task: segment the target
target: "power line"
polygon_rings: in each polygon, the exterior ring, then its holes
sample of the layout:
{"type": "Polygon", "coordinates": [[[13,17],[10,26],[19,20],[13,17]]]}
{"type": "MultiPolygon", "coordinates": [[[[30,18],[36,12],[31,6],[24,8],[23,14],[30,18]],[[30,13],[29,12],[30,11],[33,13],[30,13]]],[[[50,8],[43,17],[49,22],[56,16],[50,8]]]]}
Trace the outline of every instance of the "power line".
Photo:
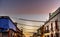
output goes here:
{"type": "Polygon", "coordinates": [[[38,22],[44,22],[46,21],[42,21],[32,20],[20,18],[17,19],[21,20],[26,21],[38,22]]]}
{"type": "Polygon", "coordinates": [[[39,26],[35,26],[23,24],[18,23],[19,25],[26,26],[37,27],[41,27],[39,26]]]}
{"type": "MultiPolygon", "coordinates": [[[[40,22],[43,23],[41,22],[45,23],[49,21],[41,21],[33,20],[32,20],[20,18],[14,17],[11,18],[17,18],[15,19],[26,21],[36,22],[40,22]]],[[[50,21],[51,22],[56,22],[54,21],[50,21]]],[[[59,22],[60,22],[60,21],[56,21],[59,22]]]]}
{"type": "Polygon", "coordinates": [[[15,19],[26,21],[37,22],[47,22],[45,21],[40,21],[34,20],[26,19],[14,17],[11,18],[17,18],[15,19]]]}
{"type": "MultiPolygon", "coordinates": [[[[27,21],[38,22],[47,22],[45,21],[40,21],[34,20],[26,19],[14,17],[11,18],[15,18],[19,20],[27,21]]],[[[52,22],[56,22],[54,21],[49,21],[52,22]]],[[[56,21],[59,22],[60,22],[60,21],[56,21]]]]}
{"type": "Polygon", "coordinates": [[[37,30],[35,29],[30,29],[24,28],[22,29],[31,30],[37,30]]]}
{"type": "Polygon", "coordinates": [[[36,33],[34,32],[23,32],[26,33],[36,33]]]}

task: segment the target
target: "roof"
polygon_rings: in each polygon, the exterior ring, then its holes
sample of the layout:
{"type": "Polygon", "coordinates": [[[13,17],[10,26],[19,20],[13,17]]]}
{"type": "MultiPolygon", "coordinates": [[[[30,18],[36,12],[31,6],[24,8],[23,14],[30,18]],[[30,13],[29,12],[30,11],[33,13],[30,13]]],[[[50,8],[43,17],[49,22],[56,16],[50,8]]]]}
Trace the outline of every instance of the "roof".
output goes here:
{"type": "Polygon", "coordinates": [[[11,20],[9,16],[0,16],[0,23],[1,21],[0,25],[1,24],[0,28],[3,27],[1,28],[8,29],[12,29],[16,31],[16,26],[12,20],[11,20]]]}

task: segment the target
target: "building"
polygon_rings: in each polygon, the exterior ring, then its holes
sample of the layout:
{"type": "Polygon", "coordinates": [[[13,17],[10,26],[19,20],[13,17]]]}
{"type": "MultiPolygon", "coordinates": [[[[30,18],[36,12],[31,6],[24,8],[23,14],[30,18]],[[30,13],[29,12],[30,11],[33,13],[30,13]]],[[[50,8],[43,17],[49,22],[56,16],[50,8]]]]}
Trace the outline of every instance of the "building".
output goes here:
{"type": "Polygon", "coordinates": [[[0,37],[22,37],[23,35],[23,31],[18,29],[17,24],[18,23],[14,23],[10,18],[11,17],[5,16],[0,16],[0,37]]]}
{"type": "Polygon", "coordinates": [[[34,32],[36,33],[33,33],[33,35],[29,37],[39,37],[39,36],[38,32],[34,32]]]}
{"type": "Polygon", "coordinates": [[[7,16],[0,16],[0,37],[12,37],[16,34],[13,34],[16,32],[16,28],[12,20],[7,16]]]}
{"type": "Polygon", "coordinates": [[[21,30],[17,27],[17,23],[16,22],[14,23],[16,27],[15,37],[23,37],[24,33],[23,35],[23,30],[21,28],[21,30]]]}
{"type": "Polygon", "coordinates": [[[44,33],[44,25],[42,26],[38,29],[37,28],[38,37],[43,37],[44,33]]]}
{"type": "Polygon", "coordinates": [[[43,34],[41,34],[40,35],[40,37],[56,37],[60,37],[60,9],[59,7],[56,11],[51,14],[50,12],[49,16],[49,20],[45,22],[45,24],[41,27],[39,27],[43,29],[39,29],[40,31],[40,33],[42,33],[43,30],[43,34]],[[41,35],[42,35],[43,36],[41,36],[41,35]]]}
{"type": "Polygon", "coordinates": [[[37,33],[33,33],[33,36],[31,37],[37,37],[37,33]]]}

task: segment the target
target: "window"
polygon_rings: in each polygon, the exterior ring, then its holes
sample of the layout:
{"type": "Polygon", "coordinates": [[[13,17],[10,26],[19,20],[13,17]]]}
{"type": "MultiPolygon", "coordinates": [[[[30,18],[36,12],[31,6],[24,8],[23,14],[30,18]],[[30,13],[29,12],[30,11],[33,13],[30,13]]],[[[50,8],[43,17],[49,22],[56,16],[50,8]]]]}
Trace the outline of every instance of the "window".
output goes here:
{"type": "Polygon", "coordinates": [[[58,30],[59,30],[58,25],[58,21],[56,19],[55,24],[55,29],[58,30]]]}
{"type": "Polygon", "coordinates": [[[47,30],[49,30],[49,26],[47,26],[47,30]]]}
{"type": "Polygon", "coordinates": [[[47,32],[49,32],[49,26],[47,26],[47,32]]]}
{"type": "Polygon", "coordinates": [[[51,37],[53,37],[53,34],[51,34],[51,37]]]}
{"type": "Polygon", "coordinates": [[[48,33],[49,31],[49,26],[46,26],[45,29],[45,33],[48,33]]]}
{"type": "Polygon", "coordinates": [[[8,37],[8,33],[7,32],[3,32],[5,33],[2,33],[2,37],[8,37]]]}
{"type": "Polygon", "coordinates": [[[46,37],[46,36],[45,35],[45,37],[46,37]]]}
{"type": "Polygon", "coordinates": [[[56,33],[56,37],[59,37],[59,33],[56,33]]]}
{"type": "Polygon", "coordinates": [[[51,23],[51,31],[53,31],[53,23],[51,23]]]}
{"type": "Polygon", "coordinates": [[[49,37],[49,35],[46,36],[49,37]]]}

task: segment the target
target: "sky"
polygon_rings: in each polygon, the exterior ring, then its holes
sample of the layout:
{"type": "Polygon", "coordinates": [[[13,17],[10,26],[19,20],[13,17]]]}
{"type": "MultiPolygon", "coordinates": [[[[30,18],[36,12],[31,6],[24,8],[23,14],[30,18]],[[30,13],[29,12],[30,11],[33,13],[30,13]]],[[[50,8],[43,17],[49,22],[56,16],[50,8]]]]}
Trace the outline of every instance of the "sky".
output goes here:
{"type": "MultiPolygon", "coordinates": [[[[41,17],[46,16],[44,17],[48,18],[48,14],[53,12],[58,8],[60,7],[60,0],[0,0],[0,15],[15,16],[17,17],[18,15],[19,17],[28,19],[32,18],[33,19],[37,18],[37,20],[41,18],[41,17]],[[32,15],[32,16],[31,17],[31,15],[32,15]],[[36,17],[35,18],[35,16],[36,16],[36,17]],[[27,17],[28,17],[29,18],[27,18],[27,17]],[[39,17],[40,17],[40,18],[39,18],[39,17]]],[[[45,20],[46,20],[46,19],[45,18],[45,20]]]]}
{"type": "Polygon", "coordinates": [[[14,15],[27,14],[43,14],[50,13],[57,9],[60,5],[58,4],[60,4],[60,0],[0,0],[0,14],[3,14],[1,15],[5,14],[6,16],[6,14],[10,15],[14,15]]]}
{"type": "MultiPolygon", "coordinates": [[[[48,19],[49,17],[49,13],[53,13],[54,11],[60,7],[60,0],[0,0],[0,15],[3,16],[9,16],[14,18],[15,20],[15,21],[21,22],[19,23],[23,22],[24,23],[23,21],[19,20],[21,21],[18,21],[18,19],[16,20],[16,18],[14,17],[20,18],[29,19],[33,20],[44,21],[48,19]]],[[[24,22],[26,23],[29,24],[30,23],[31,25],[31,22],[24,22]]],[[[32,24],[33,24],[33,23],[32,22],[32,24]]]]}

